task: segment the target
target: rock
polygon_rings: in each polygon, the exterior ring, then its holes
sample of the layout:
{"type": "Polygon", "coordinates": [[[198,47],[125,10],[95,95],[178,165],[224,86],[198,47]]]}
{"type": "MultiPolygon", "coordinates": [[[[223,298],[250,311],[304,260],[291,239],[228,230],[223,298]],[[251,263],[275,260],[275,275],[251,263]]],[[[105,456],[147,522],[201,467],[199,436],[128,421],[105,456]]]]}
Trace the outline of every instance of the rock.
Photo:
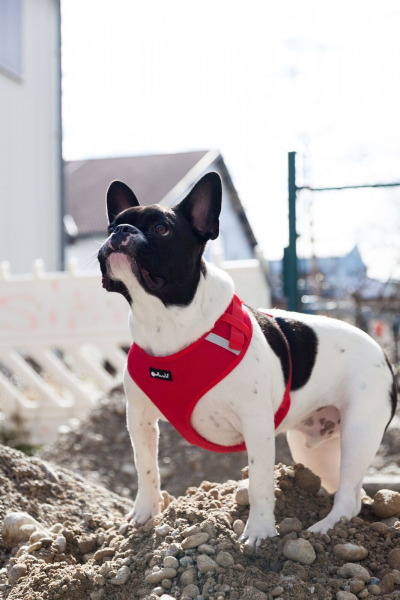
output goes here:
{"type": "Polygon", "coordinates": [[[130,576],[130,571],[129,567],[124,565],[125,566],[120,567],[117,572],[115,576],[110,580],[111,584],[116,585],[123,585],[129,580],[130,576]]]}
{"type": "Polygon", "coordinates": [[[368,597],[369,594],[367,589],[362,590],[358,595],[358,598],[362,599],[368,597]]]}
{"type": "Polygon", "coordinates": [[[163,567],[178,569],[179,567],[179,563],[177,559],[175,557],[171,556],[166,556],[163,562],[163,567]]]}
{"type": "Polygon", "coordinates": [[[167,556],[176,556],[180,553],[181,549],[181,548],[180,544],[174,543],[173,543],[167,548],[166,555],[167,556]]]}
{"type": "Polygon", "coordinates": [[[57,523],[50,527],[49,530],[52,533],[58,533],[63,529],[63,525],[61,523],[57,523]]]}
{"type": "Polygon", "coordinates": [[[51,537],[49,537],[45,536],[47,537],[42,537],[40,541],[41,541],[42,545],[45,547],[51,546],[53,542],[53,538],[51,537]]]}
{"type": "Polygon", "coordinates": [[[176,600],[173,597],[168,594],[163,594],[160,598],[160,600],[176,600]]]}
{"type": "Polygon", "coordinates": [[[13,565],[10,569],[8,573],[8,581],[10,585],[14,585],[18,580],[18,579],[22,577],[26,574],[27,570],[27,565],[24,563],[18,563],[13,565]]]}
{"type": "Polygon", "coordinates": [[[346,563],[340,567],[337,571],[338,576],[346,579],[355,577],[360,579],[366,583],[370,582],[371,576],[366,568],[358,564],[350,563],[346,563]]]}
{"type": "Polygon", "coordinates": [[[202,554],[198,556],[197,561],[197,566],[200,573],[206,573],[213,570],[217,569],[218,566],[216,562],[207,555],[202,554]]]}
{"type": "Polygon", "coordinates": [[[374,584],[373,585],[369,585],[367,589],[370,594],[372,595],[377,596],[381,595],[381,590],[379,586],[374,584]]]}
{"type": "Polygon", "coordinates": [[[195,567],[191,567],[182,573],[180,580],[183,587],[193,583],[197,581],[197,573],[195,567]]]}
{"type": "Polygon", "coordinates": [[[32,544],[29,547],[28,545],[27,553],[30,554],[41,549],[42,548],[42,544],[41,541],[39,541],[32,544]]]}
{"type": "Polygon", "coordinates": [[[193,526],[186,528],[181,532],[182,537],[186,538],[190,536],[195,535],[201,532],[201,530],[198,525],[193,525],[193,526]]]}
{"type": "Polygon", "coordinates": [[[172,586],[172,581],[168,579],[163,579],[161,582],[161,586],[165,589],[170,589],[172,586]]]}
{"type": "Polygon", "coordinates": [[[234,560],[231,554],[227,552],[221,551],[217,554],[216,561],[220,566],[227,568],[233,565],[234,564],[234,560]]]}
{"type": "Polygon", "coordinates": [[[238,519],[239,520],[235,520],[233,524],[233,531],[239,536],[242,534],[245,528],[245,524],[242,520],[238,519]]]}
{"type": "Polygon", "coordinates": [[[334,555],[343,560],[350,561],[359,561],[364,559],[368,554],[368,550],[363,546],[358,546],[349,542],[344,544],[338,544],[334,546],[333,551],[334,555]]]}
{"type": "MultiPolygon", "coordinates": [[[[282,575],[286,576],[290,576],[305,582],[308,581],[309,577],[307,569],[299,563],[293,562],[291,559],[285,562],[282,570],[282,565],[280,565],[280,569],[278,568],[276,572],[282,571],[282,575]]],[[[274,563],[270,563],[270,568],[272,567],[274,563]]]]}
{"type": "Polygon", "coordinates": [[[263,592],[255,588],[250,587],[246,587],[242,593],[241,597],[240,595],[240,600],[267,600],[267,595],[263,592]]]}
{"type": "Polygon", "coordinates": [[[240,482],[235,495],[235,499],[236,503],[242,506],[245,506],[249,505],[248,481],[250,480],[246,479],[240,482]]]}
{"type": "Polygon", "coordinates": [[[271,591],[271,596],[274,598],[279,596],[284,592],[284,588],[282,586],[278,586],[271,591]]]}
{"type": "MultiPolygon", "coordinates": [[[[89,594],[90,600],[100,600],[104,597],[104,593],[105,593],[104,589],[101,589],[93,591],[89,594]]],[[[59,594],[58,597],[60,597],[59,594]]]]}
{"type": "Polygon", "coordinates": [[[298,532],[302,531],[302,523],[296,518],[286,518],[280,523],[279,528],[279,532],[281,535],[285,535],[288,533],[294,532],[298,533],[298,532]]]}
{"type": "Polygon", "coordinates": [[[198,587],[194,584],[190,584],[188,585],[182,589],[181,598],[188,598],[195,599],[199,594],[200,596],[200,591],[198,587]]]}
{"type": "MultiPolygon", "coordinates": [[[[41,540],[47,536],[48,536],[48,532],[37,530],[35,530],[31,535],[29,539],[29,541],[31,544],[41,540]]],[[[29,526],[23,526],[22,530],[25,527],[31,527],[29,526]]]]}
{"type": "Polygon", "coordinates": [[[349,581],[350,591],[351,592],[355,594],[357,594],[363,590],[365,585],[364,581],[358,577],[354,577],[349,581]]]}
{"type": "Polygon", "coordinates": [[[393,574],[391,573],[387,573],[383,578],[380,583],[379,585],[382,594],[390,594],[393,590],[394,592],[395,579],[393,574]]]}
{"type": "Polygon", "coordinates": [[[313,563],[316,558],[316,554],[314,549],[310,542],[302,538],[299,538],[295,540],[288,540],[285,544],[283,550],[284,555],[289,559],[293,560],[300,563],[304,565],[309,565],[313,563]]]}
{"type": "Polygon", "coordinates": [[[391,527],[395,526],[396,523],[399,522],[399,517],[395,517],[390,517],[382,520],[381,522],[387,525],[388,528],[391,527]]]}
{"type": "Polygon", "coordinates": [[[125,535],[127,531],[129,526],[129,522],[123,522],[120,526],[118,530],[118,531],[120,535],[125,535]]]}
{"type": "Polygon", "coordinates": [[[357,600],[357,595],[356,597],[353,593],[346,591],[339,591],[338,593],[337,591],[336,598],[338,600],[357,600]]]}
{"type": "Polygon", "coordinates": [[[371,530],[383,535],[385,535],[387,532],[388,534],[388,528],[386,524],[382,522],[376,522],[369,525],[371,530]]]}
{"type": "Polygon", "coordinates": [[[156,535],[161,536],[165,536],[169,534],[173,529],[169,524],[164,524],[155,528],[155,531],[156,535]]]}
{"type": "MultiPolygon", "coordinates": [[[[35,526],[30,524],[26,524],[28,525],[22,525],[20,528],[20,534],[24,536],[24,539],[29,539],[30,541],[32,537],[35,533],[36,532],[40,534],[40,530],[37,530],[35,526]]],[[[33,543],[39,539],[35,539],[31,542],[33,543]]]]}
{"type": "Polygon", "coordinates": [[[161,596],[162,595],[164,591],[162,587],[160,586],[157,587],[153,589],[153,594],[155,594],[159,596],[161,596]]]}
{"type": "Polygon", "coordinates": [[[209,534],[207,533],[200,532],[190,536],[184,539],[181,545],[182,549],[187,549],[194,548],[208,541],[209,539],[209,534]]]}
{"type": "Polygon", "coordinates": [[[372,509],[373,513],[380,518],[386,518],[391,517],[397,515],[400,511],[400,493],[390,490],[379,490],[375,495],[373,500],[372,509]]]}
{"type": "Polygon", "coordinates": [[[16,554],[16,556],[17,558],[21,556],[22,554],[26,554],[29,546],[25,545],[24,545],[20,547],[16,554]]]}
{"type": "Polygon", "coordinates": [[[215,550],[211,545],[207,544],[202,544],[198,547],[198,551],[201,553],[211,555],[215,554],[215,550]]]}
{"type": "Polygon", "coordinates": [[[79,539],[77,543],[79,551],[83,554],[87,554],[93,551],[96,545],[96,542],[94,538],[88,538],[84,539],[79,539]]]}
{"type": "Polygon", "coordinates": [[[393,569],[392,573],[394,577],[394,580],[396,585],[400,585],[400,570],[394,569],[393,569]]]}
{"type": "Polygon", "coordinates": [[[187,568],[192,565],[193,565],[193,559],[189,556],[183,556],[179,561],[179,562],[182,567],[187,568]]]}
{"type": "Polygon", "coordinates": [[[19,542],[29,540],[30,537],[35,530],[44,530],[42,526],[32,517],[28,513],[22,512],[10,512],[4,519],[2,526],[2,530],[3,544],[5,547],[10,549],[17,545],[19,542]],[[27,525],[31,527],[23,527],[27,525]]]}
{"type": "Polygon", "coordinates": [[[101,561],[106,557],[110,557],[114,556],[115,552],[115,549],[110,547],[106,547],[98,550],[96,552],[93,557],[95,561],[101,561]]]}
{"type": "Polygon", "coordinates": [[[173,579],[177,574],[176,569],[172,568],[168,568],[164,567],[158,571],[151,573],[144,578],[147,583],[154,584],[160,583],[164,579],[173,579]]]}
{"type": "Polygon", "coordinates": [[[400,548],[395,548],[390,551],[388,555],[388,563],[391,568],[394,569],[400,570],[400,548]]]}
{"type": "Polygon", "coordinates": [[[309,469],[303,466],[297,465],[295,470],[295,474],[294,481],[295,485],[305,490],[312,495],[316,495],[319,490],[321,486],[321,479],[316,475],[309,469]]]}
{"type": "Polygon", "coordinates": [[[65,552],[66,548],[66,538],[62,535],[58,536],[57,535],[56,542],[57,550],[60,554],[65,552]]]}

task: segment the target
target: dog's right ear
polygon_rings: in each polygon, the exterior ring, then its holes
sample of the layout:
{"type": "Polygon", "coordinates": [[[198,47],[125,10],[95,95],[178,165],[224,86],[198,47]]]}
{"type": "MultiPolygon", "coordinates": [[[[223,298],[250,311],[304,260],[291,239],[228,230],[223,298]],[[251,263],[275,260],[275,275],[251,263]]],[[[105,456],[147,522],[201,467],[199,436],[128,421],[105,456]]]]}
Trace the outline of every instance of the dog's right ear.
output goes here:
{"type": "Polygon", "coordinates": [[[219,234],[219,218],[221,210],[222,194],[222,183],[219,174],[215,172],[209,172],[200,179],[185,198],[175,208],[175,210],[181,212],[189,222],[196,233],[200,237],[203,242],[216,239],[219,234]]]}
{"type": "Polygon", "coordinates": [[[110,185],[107,192],[106,200],[108,219],[109,223],[113,222],[119,213],[129,208],[140,205],[134,193],[127,185],[120,181],[113,181],[110,185]]]}

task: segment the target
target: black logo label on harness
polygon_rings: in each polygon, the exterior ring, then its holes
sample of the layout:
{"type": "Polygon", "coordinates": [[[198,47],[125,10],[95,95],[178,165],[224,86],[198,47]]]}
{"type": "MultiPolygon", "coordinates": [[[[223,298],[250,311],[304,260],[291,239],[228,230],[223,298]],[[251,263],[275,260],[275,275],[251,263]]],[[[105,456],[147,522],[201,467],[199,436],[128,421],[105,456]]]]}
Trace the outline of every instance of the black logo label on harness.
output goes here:
{"type": "Polygon", "coordinates": [[[151,378],[160,379],[167,381],[173,381],[172,374],[170,371],[163,370],[150,367],[149,369],[151,378]]]}

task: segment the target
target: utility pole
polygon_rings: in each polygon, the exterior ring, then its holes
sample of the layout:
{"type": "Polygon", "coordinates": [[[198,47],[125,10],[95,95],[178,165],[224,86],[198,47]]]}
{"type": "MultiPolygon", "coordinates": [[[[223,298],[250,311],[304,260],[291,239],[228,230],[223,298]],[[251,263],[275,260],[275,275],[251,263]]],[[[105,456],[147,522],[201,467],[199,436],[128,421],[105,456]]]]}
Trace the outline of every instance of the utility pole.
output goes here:
{"type": "Polygon", "coordinates": [[[288,189],[289,211],[289,246],[285,248],[284,259],[284,281],[285,293],[288,299],[288,310],[293,311],[298,311],[298,276],[297,253],[296,244],[297,240],[296,225],[296,194],[297,190],[296,183],[296,153],[291,151],[288,155],[288,189]]]}

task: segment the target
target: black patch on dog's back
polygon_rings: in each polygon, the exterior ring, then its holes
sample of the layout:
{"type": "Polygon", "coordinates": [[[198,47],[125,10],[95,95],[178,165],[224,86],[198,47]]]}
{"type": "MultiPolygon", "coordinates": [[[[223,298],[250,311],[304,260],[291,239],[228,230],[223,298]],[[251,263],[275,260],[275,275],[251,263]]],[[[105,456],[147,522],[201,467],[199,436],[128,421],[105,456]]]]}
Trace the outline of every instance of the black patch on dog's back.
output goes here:
{"type": "Polygon", "coordinates": [[[279,327],[276,326],[273,321],[261,312],[253,310],[253,313],[262,330],[267,341],[280,360],[286,384],[288,380],[289,370],[289,362],[287,348],[283,335],[285,336],[289,345],[292,363],[292,383],[291,390],[295,391],[303,387],[309,380],[316,360],[318,345],[318,339],[314,330],[309,326],[302,322],[290,318],[278,317],[275,320],[279,327]]]}
{"type": "Polygon", "coordinates": [[[247,307],[252,313],[256,319],[268,343],[278,358],[279,358],[284,376],[285,384],[287,384],[289,376],[289,358],[287,345],[280,329],[272,319],[268,318],[263,312],[247,307]]]}
{"type": "Polygon", "coordinates": [[[391,373],[393,379],[391,388],[390,393],[390,398],[392,410],[391,411],[391,416],[389,421],[385,429],[386,432],[386,430],[393,418],[396,411],[398,394],[397,392],[397,388],[396,381],[392,366],[385,353],[385,356],[386,362],[391,373]]]}
{"type": "Polygon", "coordinates": [[[277,317],[276,320],[287,340],[290,348],[292,363],[292,390],[296,390],[302,388],[309,380],[316,360],[318,345],[318,339],[314,330],[303,322],[288,318],[277,317]]]}

